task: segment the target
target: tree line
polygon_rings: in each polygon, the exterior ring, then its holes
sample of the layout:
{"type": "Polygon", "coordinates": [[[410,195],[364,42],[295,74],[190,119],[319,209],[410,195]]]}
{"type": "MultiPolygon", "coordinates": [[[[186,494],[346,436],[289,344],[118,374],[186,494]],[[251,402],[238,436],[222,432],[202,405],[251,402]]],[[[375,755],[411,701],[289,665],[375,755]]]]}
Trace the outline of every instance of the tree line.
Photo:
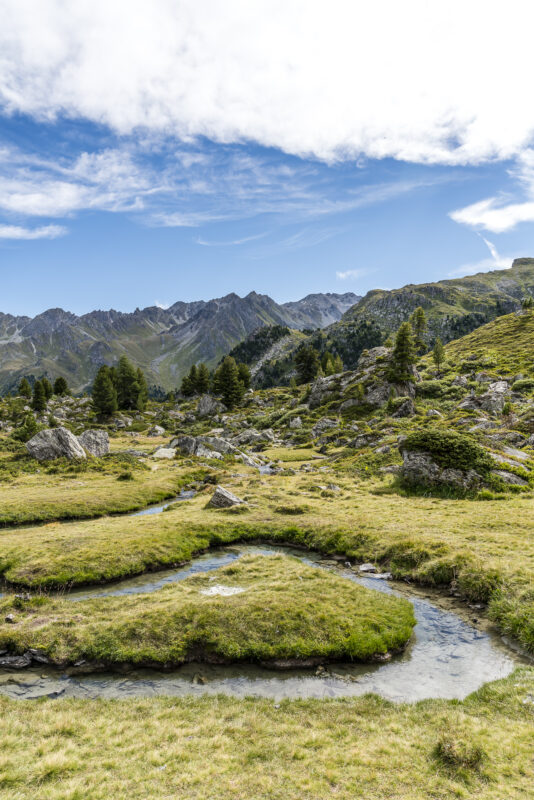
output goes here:
{"type": "Polygon", "coordinates": [[[47,402],[53,395],[60,396],[64,396],[70,394],[70,390],[67,381],[61,376],[57,378],[53,384],[46,376],[35,381],[32,388],[28,379],[24,376],[18,385],[18,395],[31,401],[31,408],[38,413],[42,413],[46,410],[47,402]]]}
{"type": "Polygon", "coordinates": [[[188,373],[182,380],[180,392],[185,397],[209,393],[220,396],[228,409],[232,408],[241,401],[246,391],[251,386],[251,375],[248,366],[243,363],[239,363],[231,356],[226,356],[214,372],[210,372],[206,364],[192,365],[188,373]]]}
{"type": "Polygon", "coordinates": [[[103,365],[99,368],[92,387],[92,401],[95,412],[102,417],[110,416],[118,410],[136,410],[141,411],[145,409],[148,396],[148,385],[144,374],[141,368],[137,368],[130,362],[126,356],[121,356],[117,366],[103,365]]]}

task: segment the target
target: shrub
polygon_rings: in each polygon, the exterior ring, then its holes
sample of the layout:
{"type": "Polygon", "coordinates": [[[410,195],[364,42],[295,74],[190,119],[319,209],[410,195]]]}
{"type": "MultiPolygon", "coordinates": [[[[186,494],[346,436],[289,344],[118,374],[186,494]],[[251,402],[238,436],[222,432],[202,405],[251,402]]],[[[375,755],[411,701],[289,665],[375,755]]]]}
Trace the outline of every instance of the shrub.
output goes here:
{"type": "Polygon", "coordinates": [[[512,390],[524,394],[528,394],[534,391],[534,381],[533,377],[528,379],[521,379],[514,382],[512,386],[512,390]]]}
{"type": "Polygon", "coordinates": [[[448,768],[478,770],[481,765],[487,756],[484,750],[478,745],[462,737],[454,737],[451,733],[446,733],[441,736],[435,747],[434,752],[435,758],[448,768]]]}
{"type": "Polygon", "coordinates": [[[487,475],[493,467],[493,461],[487,452],[473,440],[464,434],[452,431],[443,431],[435,429],[418,430],[409,435],[403,443],[402,448],[409,451],[423,451],[428,452],[436,463],[444,469],[449,468],[458,469],[466,471],[473,469],[482,475],[487,475]]]}
{"type": "Polygon", "coordinates": [[[134,480],[134,476],[132,472],[130,471],[124,471],[118,475],[117,480],[122,481],[127,481],[134,480]]]}

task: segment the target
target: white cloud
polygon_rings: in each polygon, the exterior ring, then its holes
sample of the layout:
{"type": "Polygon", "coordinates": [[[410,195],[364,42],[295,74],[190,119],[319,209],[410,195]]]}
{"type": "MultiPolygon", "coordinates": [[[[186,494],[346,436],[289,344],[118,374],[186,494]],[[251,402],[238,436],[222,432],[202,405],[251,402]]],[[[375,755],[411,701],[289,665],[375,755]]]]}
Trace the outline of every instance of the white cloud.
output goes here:
{"type": "Polygon", "coordinates": [[[155,300],[154,303],[155,306],[163,310],[167,310],[170,307],[170,303],[168,302],[163,301],[159,300],[155,300]]]}
{"type": "Polygon", "coordinates": [[[528,101],[531,91],[531,33],[534,21],[534,7],[523,0],[509,0],[504,14],[500,3],[483,0],[409,0],[403,3],[387,0],[366,4],[333,0],[257,0],[249,4],[238,0],[203,0],[176,2],[169,0],[131,0],[127,3],[105,0],[66,3],[62,0],[0,0],[0,101],[6,110],[30,114],[47,121],[63,115],[90,119],[125,135],[134,131],[175,136],[187,142],[200,135],[222,143],[253,141],[298,155],[328,160],[390,157],[422,163],[464,164],[518,156],[528,144],[534,131],[534,105],[528,101]]]}
{"type": "Polygon", "coordinates": [[[465,264],[449,273],[449,277],[459,277],[468,275],[472,275],[493,270],[508,269],[512,266],[513,257],[500,255],[494,243],[481,236],[480,237],[490,251],[491,257],[482,259],[476,262],[465,264]]]}
{"type": "Polygon", "coordinates": [[[195,243],[203,246],[212,247],[216,247],[237,246],[266,237],[266,232],[237,239],[228,241],[210,241],[199,237],[195,239],[195,243]]]}
{"type": "Polygon", "coordinates": [[[368,273],[368,271],[364,269],[352,269],[344,271],[336,271],[336,275],[337,279],[341,280],[356,279],[366,276],[368,273]]]}
{"type": "Polygon", "coordinates": [[[64,235],[68,232],[65,227],[57,225],[49,225],[31,229],[14,225],[0,225],[0,239],[26,240],[45,239],[53,239],[64,235]]]}

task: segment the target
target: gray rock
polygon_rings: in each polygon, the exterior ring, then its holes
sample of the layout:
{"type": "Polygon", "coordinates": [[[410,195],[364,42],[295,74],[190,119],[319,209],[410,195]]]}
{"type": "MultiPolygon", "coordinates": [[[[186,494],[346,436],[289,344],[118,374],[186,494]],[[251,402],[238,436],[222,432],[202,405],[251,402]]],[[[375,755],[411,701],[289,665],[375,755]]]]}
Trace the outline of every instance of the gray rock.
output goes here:
{"type": "Polygon", "coordinates": [[[27,652],[22,655],[0,655],[0,668],[23,669],[30,666],[32,660],[30,655],[27,652]]]}
{"type": "Polygon", "coordinates": [[[504,392],[499,391],[497,392],[488,392],[478,398],[479,403],[481,408],[492,414],[501,414],[504,408],[505,400],[504,392]]]}
{"type": "Polygon", "coordinates": [[[376,365],[377,359],[388,359],[392,351],[392,350],[383,346],[379,346],[371,349],[361,354],[357,363],[357,370],[359,371],[368,369],[371,367],[376,365]]]}
{"type": "Polygon", "coordinates": [[[61,427],[44,430],[38,433],[27,442],[26,446],[28,453],[39,461],[45,461],[63,457],[70,460],[77,459],[86,459],[86,453],[75,436],[68,429],[61,427]]]}
{"type": "Polygon", "coordinates": [[[245,502],[239,498],[222,486],[218,485],[208,504],[208,507],[219,508],[226,508],[242,504],[245,502]]]}
{"type": "Polygon", "coordinates": [[[302,420],[300,416],[299,416],[292,418],[289,423],[290,430],[291,429],[298,429],[302,427],[302,420]]]}
{"type": "Polygon", "coordinates": [[[371,433],[366,434],[362,434],[358,436],[350,442],[348,446],[355,449],[360,449],[364,447],[368,447],[376,443],[377,438],[377,434],[371,433]]]}
{"type": "Polygon", "coordinates": [[[518,459],[519,461],[523,461],[529,459],[529,455],[521,450],[513,447],[507,446],[503,446],[502,449],[504,453],[512,458],[518,459]]]}
{"type": "Polygon", "coordinates": [[[449,468],[444,469],[437,464],[429,453],[418,451],[401,451],[403,462],[400,473],[403,479],[407,484],[415,486],[447,486],[455,488],[470,489],[478,487],[481,482],[481,476],[473,470],[466,471],[449,468]]]}
{"type": "Polygon", "coordinates": [[[488,391],[492,393],[504,393],[508,391],[509,387],[507,381],[502,380],[491,383],[488,387],[488,391]]]}
{"type": "Polygon", "coordinates": [[[183,435],[172,439],[170,443],[170,447],[178,449],[182,455],[194,455],[197,447],[197,442],[195,438],[187,435],[183,435]]]}
{"type": "Polygon", "coordinates": [[[97,457],[101,457],[109,453],[110,448],[108,432],[100,429],[91,429],[85,431],[78,437],[78,441],[87,454],[97,457]]]}
{"type": "Polygon", "coordinates": [[[392,417],[397,418],[401,418],[413,416],[416,412],[414,403],[411,397],[407,397],[402,404],[398,406],[394,413],[393,412],[392,417]]]}
{"type": "Polygon", "coordinates": [[[426,412],[426,416],[430,418],[434,418],[438,419],[443,417],[443,416],[438,410],[434,409],[430,409],[426,412]]]}
{"type": "Polygon", "coordinates": [[[176,449],[170,447],[164,448],[166,447],[159,447],[152,455],[152,457],[158,459],[166,459],[170,460],[174,459],[176,453],[176,449]]]}
{"type": "Polygon", "coordinates": [[[308,405],[311,410],[322,405],[329,400],[334,399],[337,393],[337,386],[338,376],[334,375],[335,376],[320,377],[315,380],[312,385],[310,391],[310,395],[308,399],[308,405]]]}
{"type": "Polygon", "coordinates": [[[326,430],[338,427],[338,422],[332,419],[326,418],[322,418],[314,425],[311,431],[313,437],[317,437],[326,430]]]}
{"type": "Polygon", "coordinates": [[[371,563],[365,563],[359,566],[359,572],[364,573],[375,573],[377,572],[377,568],[371,563]]]}
{"type": "Polygon", "coordinates": [[[156,425],[155,425],[149,429],[147,433],[147,436],[152,437],[157,437],[162,436],[165,434],[165,430],[162,426],[156,425]]]}
{"type": "Polygon", "coordinates": [[[489,383],[492,381],[492,377],[489,374],[484,372],[481,372],[476,374],[474,378],[476,382],[481,383],[485,383],[485,382],[489,383]]]}
{"type": "MultiPolygon", "coordinates": [[[[490,457],[498,464],[503,464],[514,467],[519,468],[525,468],[524,465],[520,463],[520,461],[512,459],[508,456],[497,453],[489,453],[490,457]]],[[[522,453],[522,457],[523,456],[527,455],[522,453]]]]}
{"type": "Polygon", "coordinates": [[[468,380],[465,376],[461,375],[459,375],[455,377],[451,383],[451,385],[456,386],[465,386],[468,384],[468,380]]]}
{"type": "Polygon", "coordinates": [[[210,395],[204,394],[199,399],[197,406],[196,413],[198,417],[202,418],[210,416],[215,416],[216,414],[223,413],[227,410],[223,403],[210,395]]]}
{"type": "Polygon", "coordinates": [[[222,454],[216,450],[210,448],[198,442],[195,451],[195,455],[200,458],[211,458],[219,460],[223,458],[222,454]]]}
{"type": "Polygon", "coordinates": [[[528,486],[528,481],[512,473],[502,470],[493,470],[491,474],[499,478],[509,485],[528,486]]]}

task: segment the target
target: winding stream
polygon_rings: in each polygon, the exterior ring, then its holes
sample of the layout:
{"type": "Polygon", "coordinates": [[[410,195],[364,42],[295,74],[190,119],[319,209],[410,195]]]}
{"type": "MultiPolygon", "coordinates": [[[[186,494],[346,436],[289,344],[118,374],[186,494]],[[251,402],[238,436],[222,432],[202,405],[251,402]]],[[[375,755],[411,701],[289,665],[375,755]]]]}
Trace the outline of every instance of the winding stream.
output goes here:
{"type": "Polygon", "coordinates": [[[373,692],[393,701],[415,701],[430,697],[463,698],[486,682],[504,677],[525,660],[509,648],[482,623],[474,624],[461,617],[466,616],[444,607],[446,599],[430,598],[418,589],[402,584],[390,585],[386,580],[358,575],[351,570],[325,559],[319,554],[281,546],[243,545],[212,551],[196,558],[186,567],[142,575],[104,587],[85,588],[70,592],[68,596],[74,601],[90,598],[157,591],[167,584],[183,580],[193,574],[216,570],[231,563],[245,554],[268,556],[279,553],[295,556],[307,564],[333,570],[345,578],[377,591],[392,593],[408,598],[413,604],[417,622],[411,642],[403,653],[385,664],[334,664],[317,674],[314,670],[293,670],[281,672],[252,665],[219,666],[190,664],[169,672],[140,670],[118,673],[69,674],[45,667],[31,668],[18,673],[0,671],[0,693],[13,698],[32,699],[45,696],[52,697],[116,698],[221,693],[239,697],[258,696],[279,700],[285,698],[322,698],[352,696],[373,692]]]}

